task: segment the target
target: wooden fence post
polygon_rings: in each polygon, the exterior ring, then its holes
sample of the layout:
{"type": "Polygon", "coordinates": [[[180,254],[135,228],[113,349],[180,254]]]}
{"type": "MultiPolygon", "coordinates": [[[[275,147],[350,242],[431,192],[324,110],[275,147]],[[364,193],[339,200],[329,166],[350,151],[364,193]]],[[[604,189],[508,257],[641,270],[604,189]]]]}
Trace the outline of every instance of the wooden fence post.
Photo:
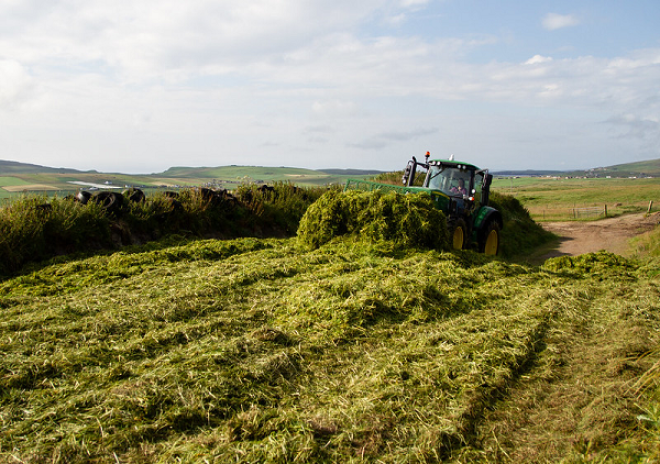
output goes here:
{"type": "Polygon", "coordinates": [[[607,206],[605,203],[604,208],[604,216],[607,217],[607,206]]]}
{"type": "Polygon", "coordinates": [[[648,211],[646,212],[651,213],[652,208],[653,204],[653,200],[652,199],[649,203],[648,211]]]}

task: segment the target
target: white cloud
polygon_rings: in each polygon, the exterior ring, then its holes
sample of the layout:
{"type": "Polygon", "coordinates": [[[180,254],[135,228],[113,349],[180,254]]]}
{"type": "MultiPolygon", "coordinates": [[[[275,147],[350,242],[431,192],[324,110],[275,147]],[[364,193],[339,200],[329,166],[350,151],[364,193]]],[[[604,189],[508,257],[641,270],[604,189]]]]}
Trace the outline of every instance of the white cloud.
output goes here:
{"type": "Polygon", "coordinates": [[[3,54],[20,56],[22,61],[46,63],[59,67],[105,66],[132,81],[159,78],[165,73],[195,73],[207,69],[213,72],[233,70],[248,65],[256,59],[263,60],[321,35],[357,24],[383,2],[376,0],[367,0],[357,3],[346,0],[308,2],[301,0],[224,0],[220,2],[209,0],[186,1],[166,0],[155,2],[149,0],[85,1],[65,0],[45,7],[40,2],[28,3],[18,13],[15,5],[0,5],[0,12],[19,34],[0,33],[0,48],[3,54]]]}
{"type": "Polygon", "coordinates": [[[554,13],[549,13],[542,19],[542,24],[544,28],[550,31],[578,25],[580,22],[578,18],[573,15],[562,15],[554,13]]]}
{"type": "Polygon", "coordinates": [[[650,153],[657,155],[657,151],[660,144],[660,122],[657,116],[651,115],[645,117],[637,114],[620,114],[607,119],[605,123],[613,127],[616,132],[616,137],[623,139],[630,139],[639,141],[642,147],[650,153]]]}
{"type": "Polygon", "coordinates": [[[526,61],[525,64],[532,65],[536,64],[547,63],[552,61],[552,57],[547,57],[539,55],[536,55],[526,61]]]}
{"type": "Polygon", "coordinates": [[[351,101],[329,100],[331,101],[315,101],[312,105],[312,109],[315,114],[324,117],[349,117],[357,114],[358,110],[355,102],[351,101]]]}
{"type": "Polygon", "coordinates": [[[12,60],[0,60],[0,109],[13,109],[20,105],[25,99],[29,98],[34,86],[33,80],[24,68],[19,62],[12,60]]]}
{"type": "Polygon", "coordinates": [[[378,133],[354,143],[348,143],[349,146],[361,149],[370,150],[380,150],[390,145],[402,142],[408,142],[437,133],[439,129],[433,128],[417,128],[408,131],[394,130],[378,133]]]}

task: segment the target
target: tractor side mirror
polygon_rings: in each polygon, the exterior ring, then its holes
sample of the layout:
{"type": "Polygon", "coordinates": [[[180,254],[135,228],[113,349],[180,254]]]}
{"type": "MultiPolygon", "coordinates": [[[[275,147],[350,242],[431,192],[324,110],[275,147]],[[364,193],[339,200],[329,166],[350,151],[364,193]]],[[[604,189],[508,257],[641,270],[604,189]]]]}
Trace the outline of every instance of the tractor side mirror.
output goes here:
{"type": "Polygon", "coordinates": [[[411,186],[415,179],[417,163],[415,157],[410,161],[409,161],[407,166],[406,166],[402,180],[404,186],[411,186]]]}
{"type": "Polygon", "coordinates": [[[407,185],[408,184],[408,180],[410,177],[411,172],[412,168],[410,164],[408,164],[405,169],[404,173],[402,177],[402,181],[403,185],[407,185]]]}

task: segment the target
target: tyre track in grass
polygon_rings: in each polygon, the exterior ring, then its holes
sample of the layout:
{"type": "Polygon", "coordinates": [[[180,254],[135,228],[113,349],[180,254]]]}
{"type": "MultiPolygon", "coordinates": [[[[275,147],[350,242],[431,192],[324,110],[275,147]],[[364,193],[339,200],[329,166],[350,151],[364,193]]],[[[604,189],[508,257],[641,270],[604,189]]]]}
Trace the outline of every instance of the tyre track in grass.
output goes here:
{"type": "Polygon", "coordinates": [[[537,463],[582,460],[599,462],[603,459],[614,457],[618,445],[625,440],[635,439],[640,434],[637,417],[641,413],[639,393],[634,386],[639,377],[651,367],[656,360],[647,355],[657,346],[657,293],[648,290],[650,284],[635,273],[626,274],[613,272],[604,285],[593,284],[589,276],[577,277],[585,283],[564,281],[564,294],[548,300],[556,312],[529,370],[520,374],[503,396],[486,410],[472,443],[456,453],[457,462],[537,463]]]}
{"type": "Polygon", "coordinates": [[[483,451],[495,462],[555,462],[575,456],[592,457],[626,438],[637,422],[635,417],[642,412],[636,405],[636,395],[630,386],[636,375],[643,371],[644,363],[630,358],[635,349],[628,344],[635,330],[628,330],[619,324],[611,324],[607,331],[619,335],[606,337],[592,328],[583,333],[562,332],[563,326],[546,341],[550,352],[539,355],[540,363],[529,374],[521,377],[520,382],[510,393],[510,397],[488,414],[481,430],[483,451]],[[575,343],[574,337],[586,336],[582,342],[575,343]]]}

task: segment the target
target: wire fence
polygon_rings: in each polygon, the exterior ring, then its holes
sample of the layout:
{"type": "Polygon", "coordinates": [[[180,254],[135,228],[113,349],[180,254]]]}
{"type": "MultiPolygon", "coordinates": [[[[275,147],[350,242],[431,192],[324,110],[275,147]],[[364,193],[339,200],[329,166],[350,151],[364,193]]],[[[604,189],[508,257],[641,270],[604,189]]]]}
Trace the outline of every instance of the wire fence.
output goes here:
{"type": "Polygon", "coordinates": [[[649,203],[629,204],[616,203],[609,207],[605,204],[601,205],[575,205],[572,207],[550,207],[536,206],[528,208],[529,212],[533,219],[540,221],[557,221],[580,220],[593,220],[601,218],[629,212],[646,212],[650,213],[654,211],[654,204],[651,200],[649,203]]]}

